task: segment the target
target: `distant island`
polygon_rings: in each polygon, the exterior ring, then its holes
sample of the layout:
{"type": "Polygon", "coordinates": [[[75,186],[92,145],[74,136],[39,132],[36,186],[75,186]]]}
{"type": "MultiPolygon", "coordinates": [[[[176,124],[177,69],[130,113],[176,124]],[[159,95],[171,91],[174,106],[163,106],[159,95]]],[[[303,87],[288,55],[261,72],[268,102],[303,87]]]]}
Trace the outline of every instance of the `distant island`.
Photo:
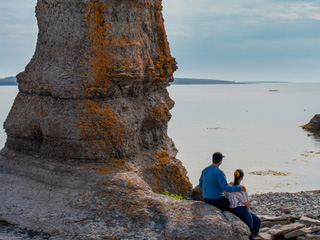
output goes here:
{"type": "Polygon", "coordinates": [[[198,84],[202,85],[211,84],[236,84],[236,82],[234,81],[221,80],[211,79],[202,79],[184,78],[174,78],[174,82],[170,84],[175,85],[193,85],[198,84]]]}
{"type": "MultiPolygon", "coordinates": [[[[287,83],[289,82],[269,81],[256,81],[238,82],[225,80],[207,79],[184,78],[176,78],[175,77],[174,82],[170,83],[173,85],[203,85],[222,84],[250,84],[269,83],[287,83]]],[[[7,77],[5,78],[0,78],[0,86],[18,86],[16,77],[7,77]]]]}
{"type": "Polygon", "coordinates": [[[289,82],[271,81],[253,81],[239,82],[224,80],[208,79],[204,79],[186,78],[176,78],[173,80],[175,81],[170,84],[175,85],[202,85],[221,84],[250,84],[269,83],[287,83],[289,82]]]}
{"type": "Polygon", "coordinates": [[[16,77],[7,77],[5,78],[0,78],[0,86],[15,86],[19,85],[17,83],[16,77]]]}

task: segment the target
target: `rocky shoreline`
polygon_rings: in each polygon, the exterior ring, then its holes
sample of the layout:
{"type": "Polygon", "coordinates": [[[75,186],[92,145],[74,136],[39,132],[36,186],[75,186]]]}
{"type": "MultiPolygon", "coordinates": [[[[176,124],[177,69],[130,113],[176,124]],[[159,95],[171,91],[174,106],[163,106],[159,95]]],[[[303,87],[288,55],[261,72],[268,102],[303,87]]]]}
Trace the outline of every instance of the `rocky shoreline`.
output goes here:
{"type": "MultiPolygon", "coordinates": [[[[250,197],[252,211],[261,217],[262,221],[262,226],[259,238],[257,238],[262,240],[275,239],[295,239],[299,240],[310,239],[320,239],[320,191],[314,191],[310,192],[286,193],[269,193],[254,195],[250,197]]],[[[0,240],[6,240],[11,239],[18,240],[27,239],[25,240],[33,239],[31,240],[58,239],[53,236],[50,236],[46,234],[25,230],[0,220],[0,240]]]]}
{"type": "Polygon", "coordinates": [[[273,193],[268,193],[253,195],[250,196],[251,205],[252,211],[259,215],[270,215],[274,216],[289,215],[306,216],[314,218],[320,218],[320,191],[310,191],[308,192],[286,193],[287,192],[273,193]]]}
{"type": "Polygon", "coordinates": [[[260,234],[258,239],[264,240],[279,239],[295,239],[299,240],[312,239],[320,239],[320,191],[312,191],[308,192],[288,193],[270,193],[255,195],[251,196],[251,210],[261,217],[262,223],[260,234]]]}

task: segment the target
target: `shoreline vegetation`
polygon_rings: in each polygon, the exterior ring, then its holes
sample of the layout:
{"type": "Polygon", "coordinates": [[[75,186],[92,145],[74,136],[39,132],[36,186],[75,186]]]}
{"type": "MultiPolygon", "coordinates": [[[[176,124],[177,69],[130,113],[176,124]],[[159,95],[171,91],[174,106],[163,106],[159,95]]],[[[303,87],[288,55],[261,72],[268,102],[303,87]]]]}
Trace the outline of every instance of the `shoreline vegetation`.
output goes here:
{"type": "MultiPolygon", "coordinates": [[[[208,79],[188,78],[174,78],[174,82],[171,83],[171,85],[219,85],[223,84],[223,85],[227,84],[231,85],[244,84],[250,84],[269,83],[288,83],[290,82],[270,81],[249,81],[239,82],[226,80],[208,79]]],[[[18,86],[16,77],[10,76],[11,77],[0,78],[0,86],[18,86]]]]}

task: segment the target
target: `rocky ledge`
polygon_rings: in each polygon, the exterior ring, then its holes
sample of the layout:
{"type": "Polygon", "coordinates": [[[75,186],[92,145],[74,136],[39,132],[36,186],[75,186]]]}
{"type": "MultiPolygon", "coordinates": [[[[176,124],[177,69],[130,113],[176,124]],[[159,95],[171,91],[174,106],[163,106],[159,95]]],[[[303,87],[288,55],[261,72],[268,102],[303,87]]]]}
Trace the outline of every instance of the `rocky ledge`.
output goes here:
{"type": "MultiPolygon", "coordinates": [[[[320,191],[315,191],[313,192],[285,193],[271,193],[255,195],[251,196],[251,210],[260,216],[262,223],[260,234],[258,239],[262,240],[283,239],[295,239],[299,240],[310,239],[320,239],[320,191]]],[[[35,240],[54,239],[59,239],[57,236],[26,230],[10,224],[8,222],[0,221],[0,240],[15,239],[31,239],[35,240]]],[[[187,202],[197,203],[194,201],[176,201],[177,205],[180,205],[180,209],[182,212],[187,202]]],[[[230,219],[235,219],[230,213],[223,212],[223,216],[230,219]]],[[[220,239],[215,236],[214,237],[205,239],[220,239]]],[[[213,209],[209,205],[207,209],[213,209]]],[[[132,240],[136,237],[132,236],[132,240]]]]}

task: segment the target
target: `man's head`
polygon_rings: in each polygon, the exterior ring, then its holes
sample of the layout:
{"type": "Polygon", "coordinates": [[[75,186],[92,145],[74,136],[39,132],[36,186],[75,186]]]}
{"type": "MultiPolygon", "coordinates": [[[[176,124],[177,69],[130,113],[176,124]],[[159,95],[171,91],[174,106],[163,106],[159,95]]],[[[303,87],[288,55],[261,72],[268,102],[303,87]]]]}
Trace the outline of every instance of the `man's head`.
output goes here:
{"type": "Polygon", "coordinates": [[[223,153],[218,152],[214,152],[216,153],[213,153],[212,158],[212,163],[215,164],[219,164],[224,157],[222,154],[223,153]]]}

